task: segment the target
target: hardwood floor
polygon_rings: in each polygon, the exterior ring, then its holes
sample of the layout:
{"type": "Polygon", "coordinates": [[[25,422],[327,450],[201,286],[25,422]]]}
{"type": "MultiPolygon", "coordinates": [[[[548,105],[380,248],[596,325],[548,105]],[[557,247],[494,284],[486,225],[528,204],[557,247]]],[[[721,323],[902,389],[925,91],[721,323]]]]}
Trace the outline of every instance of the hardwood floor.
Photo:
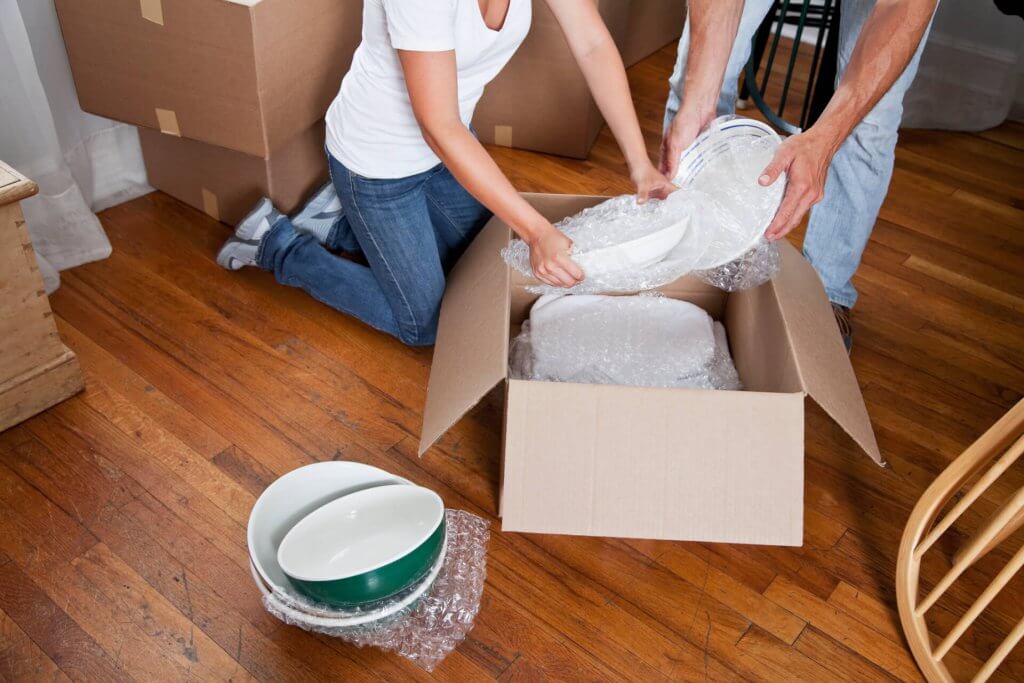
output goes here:
{"type": "MultiPolygon", "coordinates": [[[[406,348],[253,269],[228,274],[212,258],[230,229],[159,193],[104,211],[101,218],[115,248],[111,258],[63,273],[63,286],[51,299],[60,331],[86,372],[86,393],[0,435],[0,679],[77,679],[421,680],[432,677],[400,657],[351,646],[285,626],[264,612],[247,567],[245,524],[256,495],[277,476],[302,464],[335,458],[371,462],[439,491],[449,507],[470,510],[494,521],[483,606],[468,639],[432,675],[440,680],[920,680],[896,618],[892,578],[901,528],[920,493],[943,467],[1024,394],[1024,124],[1008,124],[981,134],[903,131],[892,186],[856,280],[862,297],[855,311],[856,341],[852,358],[889,469],[874,465],[808,400],[805,546],[784,548],[503,534],[495,516],[501,424],[498,396],[478,407],[421,460],[415,455],[431,352],[406,348]]],[[[520,190],[613,195],[630,191],[622,158],[606,129],[588,161],[573,161],[500,148],[493,153],[520,190]]],[[[969,677],[1022,614],[1024,579],[1018,577],[950,654],[948,664],[962,678],[969,677]]],[[[629,70],[649,147],[656,152],[672,46],[629,70]]],[[[936,609],[934,631],[942,635],[1021,541],[1020,535],[960,581],[936,609]]],[[[980,523],[1024,477],[1018,468],[976,508],[922,571],[927,584],[948,568],[958,535],[980,523]]],[[[1005,664],[1000,680],[1024,680],[1024,655],[1017,651],[1005,664]]]]}

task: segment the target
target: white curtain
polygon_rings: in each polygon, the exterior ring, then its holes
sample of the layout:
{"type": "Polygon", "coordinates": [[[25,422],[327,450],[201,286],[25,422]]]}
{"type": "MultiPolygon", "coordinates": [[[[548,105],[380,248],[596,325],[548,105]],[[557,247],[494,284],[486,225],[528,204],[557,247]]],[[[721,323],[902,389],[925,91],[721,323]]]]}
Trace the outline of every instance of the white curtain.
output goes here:
{"type": "Polygon", "coordinates": [[[88,114],[80,110],[52,0],[0,0],[0,158],[39,184],[40,194],[21,203],[48,292],[60,285],[58,271],[109,256],[111,247],[94,212],[149,192],[136,128],[88,114]]]}
{"type": "Polygon", "coordinates": [[[997,126],[1008,118],[1020,119],[1024,114],[1024,19],[1000,13],[993,0],[940,0],[927,45],[923,54],[916,79],[905,98],[903,123],[904,127],[978,131],[997,126]]]}

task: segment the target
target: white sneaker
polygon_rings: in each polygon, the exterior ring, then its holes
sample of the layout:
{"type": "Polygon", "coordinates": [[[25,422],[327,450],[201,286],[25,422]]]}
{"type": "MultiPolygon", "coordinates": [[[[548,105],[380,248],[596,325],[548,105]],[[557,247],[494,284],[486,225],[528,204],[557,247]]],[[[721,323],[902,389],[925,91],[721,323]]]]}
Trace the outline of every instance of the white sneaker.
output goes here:
{"type": "Polygon", "coordinates": [[[216,261],[222,267],[229,270],[236,271],[246,266],[256,266],[258,263],[257,259],[258,251],[261,240],[244,240],[237,237],[231,237],[225,243],[217,254],[216,261]]]}
{"type": "Polygon", "coordinates": [[[242,240],[260,240],[272,227],[274,214],[279,215],[269,198],[264,197],[257,203],[255,207],[236,227],[235,236],[242,240]]]}
{"type": "Polygon", "coordinates": [[[317,191],[298,214],[291,219],[296,231],[311,234],[321,243],[326,242],[332,228],[344,215],[343,207],[332,182],[328,182],[317,191]]]}
{"type": "Polygon", "coordinates": [[[282,214],[275,209],[270,199],[265,197],[260,200],[252,211],[240,222],[236,228],[234,236],[228,239],[217,254],[216,260],[219,265],[228,270],[238,270],[246,266],[256,266],[259,246],[263,239],[282,214]]]}

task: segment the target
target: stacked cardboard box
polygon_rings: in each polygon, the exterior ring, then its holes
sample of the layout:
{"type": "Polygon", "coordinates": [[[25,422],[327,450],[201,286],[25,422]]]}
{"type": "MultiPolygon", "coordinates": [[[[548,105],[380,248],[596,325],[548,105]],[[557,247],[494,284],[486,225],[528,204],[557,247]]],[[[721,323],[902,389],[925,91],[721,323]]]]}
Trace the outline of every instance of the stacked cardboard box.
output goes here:
{"type": "MultiPolygon", "coordinates": [[[[511,270],[498,253],[511,239],[510,228],[494,218],[475,240],[449,276],[433,358],[419,451],[422,455],[495,386],[503,384],[506,401],[500,511],[504,531],[800,546],[803,532],[804,402],[808,394],[876,463],[882,460],[861,394],[820,280],[810,264],[787,242],[781,242],[782,270],[772,281],[749,290],[726,293],[688,276],[660,288],[663,295],[697,304],[727,327],[731,352],[746,391],[722,391],[581,384],[507,379],[509,345],[537,297],[527,287],[536,283],[511,270]]],[[[605,199],[566,195],[526,195],[544,216],[554,222],[605,199]]]]}
{"type": "MultiPolygon", "coordinates": [[[[545,0],[533,0],[533,19],[530,32],[517,52],[495,80],[488,85],[475,113],[473,124],[479,138],[486,143],[585,159],[604,123],[557,20],[545,0]]],[[[619,47],[623,45],[629,20],[630,0],[595,0],[606,25],[619,47]]]]}
{"type": "Polygon", "coordinates": [[[323,116],[347,70],[361,34],[362,1],[356,0],[55,0],[81,105],[84,110],[139,126],[143,150],[151,184],[223,221],[236,222],[261,195],[269,195],[282,210],[290,211],[325,178],[323,116]]]}
{"type": "Polygon", "coordinates": [[[634,0],[631,4],[627,31],[621,51],[626,67],[631,66],[663,47],[679,39],[685,22],[687,8],[685,0],[634,0]]]}
{"type": "MultiPolygon", "coordinates": [[[[476,111],[473,123],[479,137],[485,143],[585,159],[605,123],[570,50],[561,28],[545,0],[533,0],[533,24],[529,35],[507,66],[488,87],[476,111]]],[[[621,51],[625,65],[630,66],[679,37],[685,18],[685,0],[595,0],[604,21],[621,51]]]]}
{"type": "MultiPolygon", "coordinates": [[[[344,75],[361,35],[362,0],[55,0],[81,104],[84,110],[139,126],[150,183],[225,222],[235,222],[261,195],[269,195],[282,210],[290,211],[325,178],[322,118],[344,75]]],[[[483,142],[585,159],[604,123],[553,13],[544,0],[534,0],[534,22],[529,36],[508,66],[487,89],[473,120],[483,142]]],[[[678,36],[686,8],[682,0],[594,0],[629,66],[678,36]]]]}

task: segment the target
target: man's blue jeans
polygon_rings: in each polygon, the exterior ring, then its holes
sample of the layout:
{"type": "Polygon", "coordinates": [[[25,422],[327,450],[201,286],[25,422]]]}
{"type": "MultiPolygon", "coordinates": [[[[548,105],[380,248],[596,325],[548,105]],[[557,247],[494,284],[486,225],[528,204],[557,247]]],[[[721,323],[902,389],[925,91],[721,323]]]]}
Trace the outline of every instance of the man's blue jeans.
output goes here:
{"type": "MultiPolygon", "coordinates": [[[[927,38],[927,32],[906,70],[852,133],[832,160],[822,201],[812,209],[803,249],[805,256],[816,269],[831,301],[848,307],[856,303],[857,293],[851,280],[858,267],[887,191],[892,174],[897,136],[903,110],[903,98],[916,73],[921,53],[927,38]]],[[[717,115],[732,114],[735,108],[739,76],[750,55],[752,38],[772,4],[771,0],[746,0],[717,106],[717,115]]],[[[851,58],[858,36],[875,3],[871,0],[843,0],[839,31],[838,82],[851,58]]],[[[688,19],[678,47],[677,62],[671,80],[664,125],[666,130],[680,107],[690,38],[690,27],[688,19]]]]}
{"type": "Polygon", "coordinates": [[[300,288],[327,305],[348,314],[413,346],[434,344],[441,300],[445,289],[445,275],[492,214],[472,197],[443,165],[409,177],[397,179],[370,179],[354,174],[328,154],[332,180],[346,215],[334,225],[324,245],[311,235],[298,233],[287,217],[278,220],[259,245],[259,266],[273,272],[280,283],[300,288]],[[362,252],[369,267],[337,256],[332,251],[362,252]]]}

